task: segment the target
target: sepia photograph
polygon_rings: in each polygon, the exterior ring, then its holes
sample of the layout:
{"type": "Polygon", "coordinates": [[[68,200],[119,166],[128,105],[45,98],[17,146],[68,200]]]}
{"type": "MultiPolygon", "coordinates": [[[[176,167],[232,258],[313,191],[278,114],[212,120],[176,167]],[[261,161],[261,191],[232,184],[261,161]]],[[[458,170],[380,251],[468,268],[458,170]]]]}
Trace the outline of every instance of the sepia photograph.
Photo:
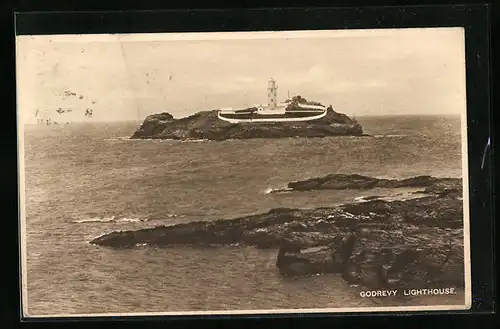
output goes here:
{"type": "Polygon", "coordinates": [[[16,67],[20,217],[20,255],[22,312],[25,318],[157,315],[326,313],[464,310],[471,307],[465,56],[464,28],[411,28],[296,31],[47,35],[16,36],[16,67]]]}

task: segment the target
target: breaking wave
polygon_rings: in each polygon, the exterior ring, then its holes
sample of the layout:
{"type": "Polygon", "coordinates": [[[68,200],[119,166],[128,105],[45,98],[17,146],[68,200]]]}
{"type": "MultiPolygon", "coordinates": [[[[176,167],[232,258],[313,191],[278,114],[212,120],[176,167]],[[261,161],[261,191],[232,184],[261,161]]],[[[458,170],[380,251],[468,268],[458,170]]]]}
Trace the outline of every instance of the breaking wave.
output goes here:
{"type": "Polygon", "coordinates": [[[360,196],[353,199],[357,202],[366,202],[376,200],[381,198],[381,196],[360,196]]]}
{"type": "Polygon", "coordinates": [[[135,140],[133,139],[128,136],[125,136],[121,137],[108,138],[105,140],[112,141],[128,141],[135,140]]]}
{"type": "Polygon", "coordinates": [[[136,222],[147,221],[147,218],[139,218],[123,217],[121,218],[113,216],[111,217],[96,217],[80,219],[71,220],[71,222],[76,223],[94,223],[123,222],[136,222]]]}
{"type": "Polygon", "coordinates": [[[71,220],[71,222],[76,223],[84,223],[103,222],[113,222],[115,219],[114,215],[113,217],[98,217],[82,219],[71,220]]]}
{"type": "Polygon", "coordinates": [[[267,195],[269,194],[278,193],[284,193],[292,191],[292,189],[287,187],[275,188],[269,187],[262,192],[267,195]]]}
{"type": "MultiPolygon", "coordinates": [[[[75,223],[132,223],[145,222],[159,219],[160,218],[138,217],[130,217],[126,216],[122,217],[116,216],[112,216],[110,217],[95,217],[76,219],[70,220],[70,222],[75,223]]],[[[163,219],[174,218],[178,216],[175,214],[169,214],[162,216],[163,219]]]]}
{"type": "Polygon", "coordinates": [[[138,142],[144,141],[155,142],[173,142],[171,141],[179,142],[179,140],[172,139],[154,138],[132,138],[128,136],[123,136],[125,137],[121,137],[107,138],[104,140],[109,141],[119,141],[138,142]]]}
{"type": "Polygon", "coordinates": [[[385,195],[381,195],[375,196],[377,195],[367,196],[361,196],[354,198],[355,202],[359,202],[359,203],[372,201],[376,200],[389,201],[387,202],[398,201],[404,201],[412,199],[415,199],[428,196],[428,195],[420,191],[413,191],[415,192],[395,193],[397,194],[385,195]]]}
{"type": "Polygon", "coordinates": [[[384,135],[373,135],[374,138],[393,138],[406,137],[409,135],[403,134],[386,134],[384,135]]]}
{"type": "Polygon", "coordinates": [[[207,142],[211,140],[207,139],[188,139],[186,140],[182,140],[181,143],[194,143],[207,142]]]}

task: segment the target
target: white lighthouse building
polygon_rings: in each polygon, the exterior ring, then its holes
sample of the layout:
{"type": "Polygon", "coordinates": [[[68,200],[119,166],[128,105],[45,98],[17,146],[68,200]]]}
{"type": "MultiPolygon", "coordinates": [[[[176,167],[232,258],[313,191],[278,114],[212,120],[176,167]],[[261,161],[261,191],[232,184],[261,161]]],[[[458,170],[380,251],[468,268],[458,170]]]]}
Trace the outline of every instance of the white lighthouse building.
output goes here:
{"type": "Polygon", "coordinates": [[[268,83],[268,108],[269,110],[273,110],[277,108],[277,88],[276,81],[272,79],[270,79],[268,83]]]}
{"type": "Polygon", "coordinates": [[[267,91],[268,96],[267,105],[256,105],[250,108],[238,110],[228,109],[221,109],[217,115],[220,120],[232,123],[266,123],[289,122],[296,122],[317,120],[323,118],[327,113],[327,108],[322,105],[314,105],[302,103],[295,104],[290,108],[290,100],[283,103],[277,101],[277,91],[278,87],[275,80],[269,79],[267,91]]]}

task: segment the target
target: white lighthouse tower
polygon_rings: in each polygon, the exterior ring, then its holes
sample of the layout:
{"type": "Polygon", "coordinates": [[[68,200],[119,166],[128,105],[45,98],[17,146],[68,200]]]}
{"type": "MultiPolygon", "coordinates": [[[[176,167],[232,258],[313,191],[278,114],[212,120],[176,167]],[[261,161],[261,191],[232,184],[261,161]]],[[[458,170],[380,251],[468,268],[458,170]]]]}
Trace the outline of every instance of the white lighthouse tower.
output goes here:
{"type": "Polygon", "coordinates": [[[271,79],[270,78],[268,85],[268,110],[273,110],[277,108],[277,86],[275,80],[271,79]]]}

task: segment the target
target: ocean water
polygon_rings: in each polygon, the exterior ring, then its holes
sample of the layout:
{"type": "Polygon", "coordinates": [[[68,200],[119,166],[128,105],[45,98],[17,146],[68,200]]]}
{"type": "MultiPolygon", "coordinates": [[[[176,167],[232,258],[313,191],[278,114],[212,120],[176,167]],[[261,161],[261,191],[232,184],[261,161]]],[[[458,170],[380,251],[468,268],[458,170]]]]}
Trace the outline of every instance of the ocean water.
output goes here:
{"type": "MultiPolygon", "coordinates": [[[[284,187],[288,182],[333,173],[354,173],[377,177],[400,178],[426,174],[441,177],[461,177],[460,118],[451,116],[358,117],[365,131],[375,137],[339,137],[312,139],[298,138],[267,140],[241,140],[184,142],[164,140],[131,140],[127,139],[141,123],[85,123],[60,126],[25,126],[26,245],[27,255],[27,310],[29,315],[143,312],[242,310],[297,308],[325,308],[385,306],[389,301],[359,298],[359,287],[350,287],[337,274],[294,279],[280,277],[275,266],[277,250],[259,250],[249,247],[227,247],[204,249],[186,247],[166,248],[140,247],[128,250],[116,250],[90,245],[88,241],[107,232],[134,229],[199,220],[230,218],[263,212],[279,207],[309,208],[355,201],[358,197],[397,191],[327,191],[284,194],[268,194],[269,189],[284,187]]],[[[413,303],[463,303],[446,297],[427,297],[416,300],[396,301],[398,305],[413,303]]]]}

